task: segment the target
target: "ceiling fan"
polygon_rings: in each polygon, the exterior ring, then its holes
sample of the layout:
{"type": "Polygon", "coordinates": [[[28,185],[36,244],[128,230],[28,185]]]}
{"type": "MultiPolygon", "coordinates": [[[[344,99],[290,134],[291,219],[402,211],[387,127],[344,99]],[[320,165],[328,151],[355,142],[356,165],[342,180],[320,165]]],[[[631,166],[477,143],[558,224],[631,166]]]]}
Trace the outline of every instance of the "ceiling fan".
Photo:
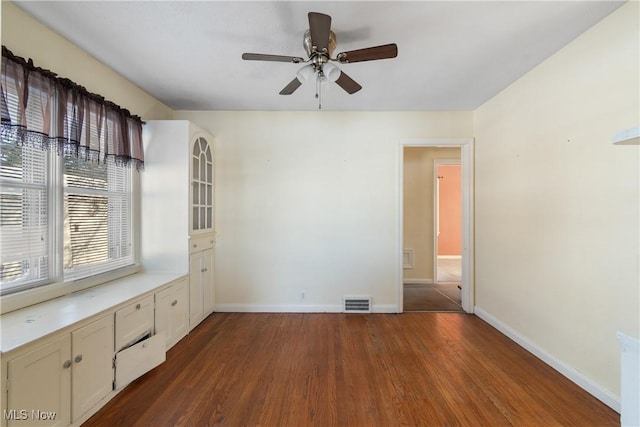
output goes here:
{"type": "Polygon", "coordinates": [[[282,95],[290,95],[305,81],[311,79],[315,74],[316,78],[316,97],[319,97],[321,82],[325,80],[333,81],[348,93],[352,94],[363,88],[335,65],[330,61],[342,64],[392,58],[397,57],[397,47],[395,43],[366,48],[343,52],[332,57],[336,42],[336,36],[331,29],[331,16],[315,12],[308,12],[309,28],[304,34],[303,45],[306,51],[308,59],[292,56],[276,55],[253,53],[243,53],[242,59],[249,60],[300,63],[309,63],[298,71],[297,76],[278,93],[282,95]]]}

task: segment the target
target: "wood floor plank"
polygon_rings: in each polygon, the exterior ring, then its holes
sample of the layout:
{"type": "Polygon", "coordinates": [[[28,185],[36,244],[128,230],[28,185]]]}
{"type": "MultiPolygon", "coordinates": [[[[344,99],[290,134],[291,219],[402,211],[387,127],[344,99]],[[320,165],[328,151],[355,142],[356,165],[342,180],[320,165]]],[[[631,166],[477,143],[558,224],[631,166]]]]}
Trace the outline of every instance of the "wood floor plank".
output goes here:
{"type": "Polygon", "coordinates": [[[167,362],[131,384],[83,425],[87,426],[409,426],[619,426],[619,415],[477,317],[458,313],[367,314],[304,314],[214,313],[167,353],[167,362]]]}

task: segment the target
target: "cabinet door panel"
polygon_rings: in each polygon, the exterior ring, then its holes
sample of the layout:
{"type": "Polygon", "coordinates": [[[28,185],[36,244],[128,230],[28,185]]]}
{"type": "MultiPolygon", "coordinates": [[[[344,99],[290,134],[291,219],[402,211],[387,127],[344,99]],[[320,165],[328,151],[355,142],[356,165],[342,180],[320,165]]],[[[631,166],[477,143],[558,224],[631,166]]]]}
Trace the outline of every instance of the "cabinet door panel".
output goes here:
{"type": "Polygon", "coordinates": [[[174,286],[173,298],[171,302],[172,306],[171,319],[172,333],[173,341],[174,343],[188,333],[189,325],[189,296],[188,281],[184,280],[174,286]]]}
{"type": "Polygon", "coordinates": [[[171,328],[172,328],[171,321],[171,313],[172,309],[171,305],[173,298],[173,287],[170,287],[155,294],[155,302],[156,306],[155,311],[155,334],[159,334],[164,332],[166,339],[166,347],[168,348],[172,339],[171,328]]]}
{"type": "Polygon", "coordinates": [[[72,353],[73,361],[72,384],[72,420],[76,420],[83,414],[90,409],[112,390],[113,374],[113,357],[114,323],[113,314],[72,332],[72,353]]]}
{"type": "Polygon", "coordinates": [[[120,389],[145,373],[162,363],[166,360],[165,338],[164,333],[160,333],[144,340],[116,354],[115,388],[120,389]]]}
{"type": "Polygon", "coordinates": [[[4,414],[8,426],[53,426],[70,424],[71,368],[71,341],[70,336],[66,335],[19,357],[8,362],[8,375],[9,387],[7,403],[7,411],[13,411],[4,414]]]}
{"type": "Polygon", "coordinates": [[[189,327],[189,297],[188,280],[184,279],[167,288],[155,294],[156,304],[155,334],[165,333],[165,344],[167,350],[187,334],[189,327]]]}
{"type": "Polygon", "coordinates": [[[191,195],[190,199],[191,209],[191,218],[190,231],[197,233],[204,232],[213,230],[214,222],[213,214],[214,192],[214,176],[213,141],[201,135],[196,135],[192,141],[191,178],[191,195]]]}
{"type": "Polygon", "coordinates": [[[214,249],[208,249],[202,252],[203,276],[203,295],[205,316],[213,310],[215,303],[214,269],[214,249]]]}
{"type": "Polygon", "coordinates": [[[190,292],[189,314],[191,328],[196,325],[203,317],[204,304],[203,301],[203,284],[202,279],[203,267],[201,261],[201,253],[195,253],[190,255],[190,270],[189,281],[190,292]]]}
{"type": "Polygon", "coordinates": [[[133,343],[144,335],[153,331],[154,313],[153,300],[153,296],[149,296],[141,300],[117,311],[116,316],[115,343],[117,351],[133,343]]]}

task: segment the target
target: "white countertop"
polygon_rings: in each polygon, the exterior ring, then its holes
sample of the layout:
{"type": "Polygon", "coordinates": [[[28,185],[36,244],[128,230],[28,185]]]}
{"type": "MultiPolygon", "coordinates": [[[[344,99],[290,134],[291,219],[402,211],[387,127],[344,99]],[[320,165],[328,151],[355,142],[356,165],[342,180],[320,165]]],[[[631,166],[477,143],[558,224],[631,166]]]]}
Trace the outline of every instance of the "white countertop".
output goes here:
{"type": "Polygon", "coordinates": [[[183,273],[138,273],[78,292],[18,310],[0,316],[0,353],[5,353],[82,321],[102,312],[107,311],[187,275],[183,273]]]}

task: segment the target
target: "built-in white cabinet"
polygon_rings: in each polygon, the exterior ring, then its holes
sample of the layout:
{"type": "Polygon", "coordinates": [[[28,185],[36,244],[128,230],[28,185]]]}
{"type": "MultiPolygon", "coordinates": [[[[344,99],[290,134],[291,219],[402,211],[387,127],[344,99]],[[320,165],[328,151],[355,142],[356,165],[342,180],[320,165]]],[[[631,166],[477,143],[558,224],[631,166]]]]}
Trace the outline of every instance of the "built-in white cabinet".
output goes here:
{"type": "Polygon", "coordinates": [[[165,333],[165,348],[168,350],[189,332],[189,282],[186,278],[181,280],[169,287],[160,291],[155,294],[155,328],[156,334],[165,333]]]}
{"type": "Polygon", "coordinates": [[[80,292],[5,314],[0,317],[0,380],[0,427],[11,426],[70,425],[79,426],[125,386],[165,360],[167,343],[174,344],[189,331],[189,282],[187,274],[142,273],[123,278],[80,292]]]}
{"type": "Polygon", "coordinates": [[[113,338],[114,324],[112,315],[98,320],[35,348],[10,360],[7,365],[7,409],[3,414],[8,426],[19,425],[58,425],[65,426],[78,419],[108,394],[112,390],[113,374],[113,338]]]}

